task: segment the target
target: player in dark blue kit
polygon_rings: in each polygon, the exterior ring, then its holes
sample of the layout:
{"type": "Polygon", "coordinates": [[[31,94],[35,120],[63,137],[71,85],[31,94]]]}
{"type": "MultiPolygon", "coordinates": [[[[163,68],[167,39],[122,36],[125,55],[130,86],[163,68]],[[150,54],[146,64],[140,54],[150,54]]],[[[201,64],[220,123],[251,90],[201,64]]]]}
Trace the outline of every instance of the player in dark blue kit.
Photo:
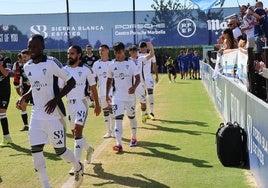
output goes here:
{"type": "Polygon", "coordinates": [[[186,78],[188,74],[188,66],[189,60],[187,54],[186,56],[186,52],[187,51],[183,50],[182,55],[178,56],[178,62],[180,67],[181,73],[181,79],[186,79],[186,78]]]}
{"type": "Polygon", "coordinates": [[[191,62],[193,66],[193,70],[194,78],[197,79],[201,80],[200,73],[200,56],[199,56],[197,51],[194,51],[194,56],[192,58],[192,62],[191,62]]]}
{"type": "Polygon", "coordinates": [[[191,59],[192,61],[192,57],[194,56],[193,50],[191,49],[190,48],[187,52],[188,62],[188,72],[190,79],[194,79],[193,69],[193,65],[191,59]]]}

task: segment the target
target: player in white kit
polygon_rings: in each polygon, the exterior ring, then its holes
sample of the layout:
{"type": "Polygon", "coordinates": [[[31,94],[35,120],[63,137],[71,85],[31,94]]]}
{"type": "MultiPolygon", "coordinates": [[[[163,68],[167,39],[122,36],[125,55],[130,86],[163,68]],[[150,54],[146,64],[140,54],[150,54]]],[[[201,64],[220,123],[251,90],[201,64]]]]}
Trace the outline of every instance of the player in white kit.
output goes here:
{"type": "MultiPolygon", "coordinates": [[[[99,47],[99,54],[101,58],[102,59],[97,60],[93,65],[93,72],[95,73],[97,82],[98,84],[98,92],[101,107],[103,111],[105,124],[106,124],[106,134],[102,137],[106,138],[115,137],[114,132],[114,125],[115,125],[113,116],[111,106],[108,105],[106,99],[106,89],[107,77],[108,67],[112,62],[109,58],[109,49],[108,45],[104,44],[99,47]]],[[[110,96],[112,96],[112,87],[110,91],[110,96]]]]}
{"type": "Polygon", "coordinates": [[[125,45],[121,42],[116,42],[113,47],[115,56],[115,59],[113,63],[109,65],[108,70],[108,75],[106,93],[106,97],[107,103],[112,105],[113,112],[115,120],[115,130],[116,144],[112,149],[116,151],[121,152],[123,151],[122,142],[122,137],[123,129],[122,125],[125,112],[128,117],[130,121],[131,133],[131,137],[130,146],[133,147],[137,145],[136,133],[137,129],[137,123],[135,115],[135,91],[140,82],[140,78],[139,71],[137,67],[133,61],[125,57],[125,45]],[[113,80],[114,82],[115,91],[111,100],[110,95],[109,92],[112,86],[113,80]]]}
{"type": "MultiPolygon", "coordinates": [[[[144,80],[147,91],[147,100],[149,104],[150,112],[150,113],[148,117],[153,120],[155,120],[154,109],[154,97],[153,93],[154,85],[154,81],[153,77],[151,73],[151,64],[153,64],[153,70],[155,74],[155,83],[158,83],[158,70],[155,56],[146,61],[145,57],[143,61],[142,73],[143,77],[141,78],[144,80]]],[[[139,56],[146,56],[148,55],[147,50],[147,44],[146,42],[142,42],[139,44],[140,50],[139,56]]],[[[152,44],[150,48],[150,49],[153,48],[152,44]]]]}
{"type": "MultiPolygon", "coordinates": [[[[86,95],[86,91],[89,87],[92,96],[95,102],[95,107],[94,112],[97,116],[100,114],[101,110],[98,99],[98,92],[97,94],[95,75],[92,70],[88,65],[81,62],[82,54],[82,47],[75,45],[69,47],[67,52],[68,60],[68,64],[64,67],[74,78],[76,82],[75,86],[66,96],[67,102],[67,106],[71,130],[75,140],[74,145],[74,153],[77,160],[80,161],[82,154],[82,150],[85,149],[87,153],[86,156],[86,162],[89,164],[91,161],[91,157],[94,150],[88,143],[86,139],[83,135],[83,131],[86,121],[88,113],[88,108],[90,104],[90,99],[86,95]],[[88,84],[87,86],[86,81],[88,84]]],[[[59,83],[60,88],[62,88],[67,84],[60,78],[59,83]]],[[[70,175],[74,175],[74,169],[71,169],[69,172],[70,175]]]]}
{"type": "MultiPolygon", "coordinates": [[[[147,56],[138,56],[138,48],[134,45],[130,46],[129,49],[130,59],[134,61],[136,66],[138,67],[140,73],[140,77],[142,78],[142,70],[142,65],[143,61],[147,61],[153,57],[154,57],[154,50],[150,41],[147,44],[150,49],[150,51],[147,56]]],[[[141,80],[140,84],[138,86],[135,91],[135,94],[141,105],[142,118],[142,122],[145,123],[146,123],[148,114],[147,113],[147,107],[146,102],[147,104],[146,95],[146,90],[144,80],[142,79],[141,80]]]]}
{"type": "Polygon", "coordinates": [[[62,64],[55,58],[44,55],[43,52],[45,48],[43,36],[36,34],[29,39],[28,46],[29,53],[32,59],[24,65],[24,71],[30,82],[31,86],[30,90],[19,99],[17,103],[17,108],[20,109],[28,104],[24,102],[32,98],[34,103],[32,110],[29,131],[29,140],[31,147],[31,151],[33,159],[34,167],[40,178],[43,188],[51,188],[46,170],[45,157],[44,159],[43,151],[44,145],[50,141],[54,148],[57,155],[58,155],[67,162],[72,164],[75,172],[75,187],[79,187],[81,185],[83,178],[83,164],[76,160],[73,152],[67,147],[65,142],[66,138],[65,127],[65,123],[61,115],[58,104],[62,97],[66,95],[75,85],[75,81],[71,74],[62,68],[62,64]],[[61,78],[67,82],[66,86],[58,93],[54,93],[56,89],[54,88],[58,86],[58,82],[57,78],[61,78]]]}

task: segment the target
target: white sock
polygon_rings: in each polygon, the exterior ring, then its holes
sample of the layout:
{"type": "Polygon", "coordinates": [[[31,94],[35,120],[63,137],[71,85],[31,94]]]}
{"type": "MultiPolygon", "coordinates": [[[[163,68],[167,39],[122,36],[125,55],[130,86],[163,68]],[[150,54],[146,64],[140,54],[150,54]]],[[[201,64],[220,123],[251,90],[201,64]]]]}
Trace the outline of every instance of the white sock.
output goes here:
{"type": "Polygon", "coordinates": [[[39,152],[37,153],[32,153],[33,161],[35,170],[37,171],[38,175],[43,187],[45,188],[49,188],[50,186],[47,173],[46,170],[45,158],[44,157],[43,152],[39,152]]]}
{"type": "Polygon", "coordinates": [[[68,148],[66,148],[66,151],[61,155],[62,156],[60,157],[68,163],[72,163],[73,167],[75,171],[78,171],[80,168],[81,167],[79,163],[76,159],[73,152],[68,148]]]}
{"type": "Polygon", "coordinates": [[[116,118],[115,123],[115,138],[116,136],[117,145],[122,145],[122,135],[123,131],[122,126],[123,120],[117,120],[116,118]]]}
{"type": "Polygon", "coordinates": [[[110,124],[110,116],[108,115],[109,116],[104,116],[105,126],[106,124],[107,133],[111,133],[110,124]]]}
{"type": "Polygon", "coordinates": [[[81,159],[83,147],[84,140],[83,137],[82,138],[76,139],[75,138],[74,147],[74,153],[75,157],[77,160],[78,161],[82,160],[81,159]]]}
{"type": "Polygon", "coordinates": [[[147,115],[147,113],[146,108],[145,110],[141,110],[141,115],[147,115]]]}
{"type": "Polygon", "coordinates": [[[137,126],[137,122],[136,118],[132,119],[128,119],[130,120],[131,134],[131,138],[136,138],[137,126]]]}
{"type": "Polygon", "coordinates": [[[114,115],[112,114],[109,115],[110,121],[110,130],[113,131],[114,131],[115,126],[115,122],[114,115]]]}
{"type": "Polygon", "coordinates": [[[150,109],[150,113],[153,113],[154,111],[154,98],[153,94],[149,94],[148,96],[148,100],[150,109]]]}

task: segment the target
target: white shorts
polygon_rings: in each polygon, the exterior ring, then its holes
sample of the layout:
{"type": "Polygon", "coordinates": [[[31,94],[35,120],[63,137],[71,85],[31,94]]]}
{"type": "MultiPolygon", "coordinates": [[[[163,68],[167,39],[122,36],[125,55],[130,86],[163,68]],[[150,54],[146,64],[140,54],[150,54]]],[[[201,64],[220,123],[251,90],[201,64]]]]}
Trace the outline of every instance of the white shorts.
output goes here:
{"type": "Polygon", "coordinates": [[[29,137],[29,141],[31,146],[43,144],[47,144],[51,142],[54,148],[60,148],[65,147],[66,134],[65,123],[63,119],[43,120],[35,119],[31,119],[30,122],[29,137]]]}
{"type": "Polygon", "coordinates": [[[154,81],[152,76],[150,75],[151,76],[146,76],[144,80],[145,85],[146,89],[153,89],[154,87],[154,81]]]}
{"type": "Polygon", "coordinates": [[[76,99],[68,100],[67,103],[68,114],[68,118],[70,122],[70,126],[71,130],[74,130],[76,124],[84,126],[85,125],[88,113],[88,109],[89,103],[88,105],[89,100],[86,98],[82,99],[76,99]]]}
{"type": "Polygon", "coordinates": [[[126,111],[126,115],[130,117],[131,117],[135,116],[135,110],[136,106],[135,104],[135,100],[131,101],[125,101],[117,100],[113,98],[112,101],[112,108],[114,116],[115,117],[120,115],[124,115],[125,110],[126,111]]]}
{"type": "Polygon", "coordinates": [[[141,104],[142,103],[146,103],[146,91],[145,87],[143,83],[140,83],[136,89],[135,91],[135,95],[141,104]]]}

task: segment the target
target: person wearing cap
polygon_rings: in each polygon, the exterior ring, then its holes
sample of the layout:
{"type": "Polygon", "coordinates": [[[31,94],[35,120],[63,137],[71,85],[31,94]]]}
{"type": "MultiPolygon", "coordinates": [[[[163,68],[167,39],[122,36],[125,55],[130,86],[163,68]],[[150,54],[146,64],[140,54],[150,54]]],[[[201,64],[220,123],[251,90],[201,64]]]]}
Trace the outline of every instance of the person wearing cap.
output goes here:
{"type": "MultiPolygon", "coordinates": [[[[135,94],[141,105],[142,119],[142,123],[146,123],[148,115],[147,112],[147,106],[146,91],[145,84],[143,80],[141,80],[141,82],[138,86],[135,92],[135,94]]],[[[135,64],[139,70],[140,74],[141,79],[142,77],[142,62],[150,59],[154,56],[154,49],[152,48],[147,56],[138,56],[138,49],[136,45],[133,45],[129,47],[129,49],[130,59],[134,61],[135,63],[135,64]],[[145,57],[145,60],[144,59],[145,57]]],[[[148,43],[150,47],[151,44],[152,43],[148,43]]]]}
{"type": "Polygon", "coordinates": [[[8,145],[13,143],[11,137],[10,137],[8,120],[6,115],[6,111],[7,111],[10,99],[11,91],[10,81],[11,63],[11,59],[8,57],[2,55],[2,49],[0,49],[0,95],[0,119],[2,127],[3,135],[2,142],[1,140],[0,146],[3,147],[8,146],[8,145]]]}
{"type": "MultiPolygon", "coordinates": [[[[147,89],[147,100],[149,104],[150,112],[148,117],[153,120],[155,120],[154,109],[154,97],[153,93],[154,87],[154,81],[153,77],[151,73],[151,64],[153,64],[153,70],[155,74],[155,83],[158,83],[158,70],[155,56],[154,56],[148,60],[147,61],[145,57],[143,60],[142,63],[142,75],[143,75],[142,79],[144,80],[146,89],[147,89]]],[[[151,51],[153,48],[153,46],[151,42],[145,42],[143,41],[139,43],[140,51],[139,56],[146,56],[148,55],[147,51],[147,47],[149,47],[151,51]]]]}
{"type": "Polygon", "coordinates": [[[106,99],[108,104],[112,106],[115,122],[115,130],[116,144],[113,148],[114,151],[121,152],[123,151],[122,143],[123,123],[123,119],[125,112],[125,110],[130,122],[131,134],[130,147],[135,147],[137,144],[136,131],[137,133],[137,124],[135,108],[136,107],[135,98],[135,91],[138,86],[140,82],[140,74],[138,69],[134,62],[125,56],[125,45],[121,42],[116,42],[113,47],[115,58],[114,62],[108,66],[108,71],[107,78],[108,76],[106,87],[106,99]],[[115,91],[111,100],[110,94],[110,90],[112,86],[112,83],[114,83],[115,91]]]}

